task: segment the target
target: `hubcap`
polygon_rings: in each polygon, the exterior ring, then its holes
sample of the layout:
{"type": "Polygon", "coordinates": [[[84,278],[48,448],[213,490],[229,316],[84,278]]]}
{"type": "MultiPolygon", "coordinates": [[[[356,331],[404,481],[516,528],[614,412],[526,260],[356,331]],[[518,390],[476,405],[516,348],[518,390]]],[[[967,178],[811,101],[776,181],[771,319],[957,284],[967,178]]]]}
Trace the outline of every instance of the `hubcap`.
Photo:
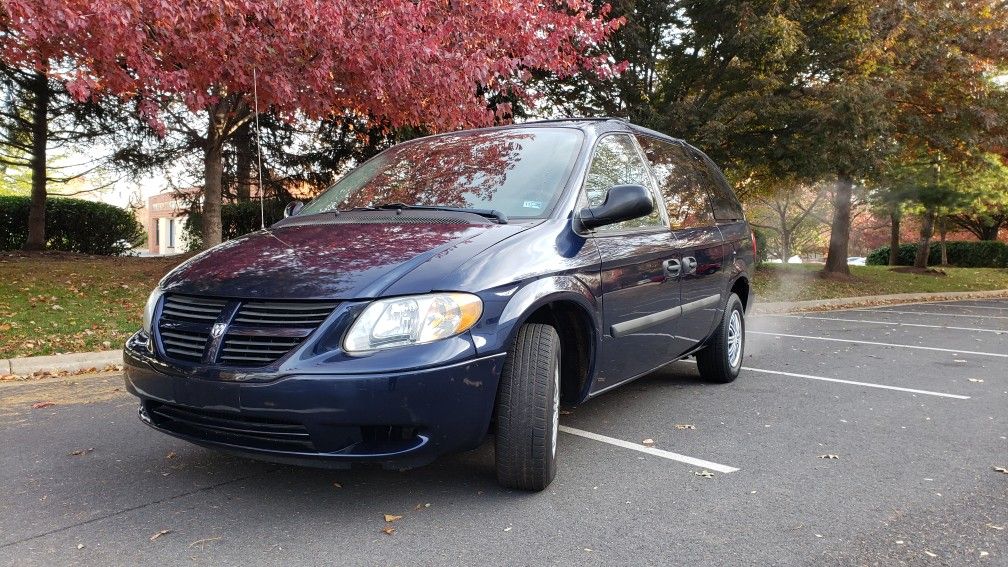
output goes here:
{"type": "Polygon", "coordinates": [[[554,379],[553,411],[552,420],[552,447],[551,445],[552,455],[555,457],[557,445],[559,418],[560,364],[558,359],[555,364],[554,379]]]}
{"type": "Polygon", "coordinates": [[[741,316],[738,310],[733,310],[729,321],[727,337],[727,354],[729,366],[733,368],[737,367],[740,363],[743,342],[742,325],[741,316]]]}

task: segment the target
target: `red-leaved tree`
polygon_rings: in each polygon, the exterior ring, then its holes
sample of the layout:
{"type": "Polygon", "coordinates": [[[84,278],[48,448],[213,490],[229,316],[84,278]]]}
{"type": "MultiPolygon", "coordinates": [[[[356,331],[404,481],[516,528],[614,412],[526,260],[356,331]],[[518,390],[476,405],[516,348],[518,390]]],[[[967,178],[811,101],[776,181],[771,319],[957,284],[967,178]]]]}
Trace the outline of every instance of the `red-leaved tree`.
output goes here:
{"type": "MultiPolygon", "coordinates": [[[[62,74],[71,92],[80,99],[109,94],[138,101],[141,114],[159,129],[158,109],[167,101],[179,101],[205,117],[203,242],[206,247],[220,242],[222,145],[252,117],[253,71],[257,73],[260,110],[268,108],[283,115],[321,118],[335,113],[354,112],[393,127],[411,125],[440,130],[491,124],[495,118],[486,101],[501,94],[528,100],[531,94],[526,84],[531,70],[547,70],[564,77],[585,68],[602,75],[617,71],[607,57],[597,52],[597,46],[620,22],[606,20],[606,9],[594,12],[588,0],[368,0],[4,0],[0,22],[6,28],[0,38],[4,60],[51,72],[48,61],[72,61],[75,70],[62,74]]],[[[505,119],[510,108],[500,104],[495,112],[505,119]]]]}

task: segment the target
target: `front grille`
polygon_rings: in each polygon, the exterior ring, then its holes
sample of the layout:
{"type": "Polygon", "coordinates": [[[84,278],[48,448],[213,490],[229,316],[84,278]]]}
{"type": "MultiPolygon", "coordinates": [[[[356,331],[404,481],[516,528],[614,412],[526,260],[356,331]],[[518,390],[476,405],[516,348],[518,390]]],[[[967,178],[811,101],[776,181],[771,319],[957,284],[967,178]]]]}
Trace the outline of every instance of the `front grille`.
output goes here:
{"type": "Polygon", "coordinates": [[[299,345],[332,313],[339,303],[320,301],[245,301],[172,294],[167,294],[164,300],[158,325],[161,348],[168,359],[189,363],[202,362],[240,367],[263,367],[278,361],[299,345]]]}
{"type": "Polygon", "coordinates": [[[242,304],[233,321],[237,324],[248,325],[258,325],[302,327],[316,327],[326,318],[336,306],[336,303],[302,302],[253,302],[249,301],[242,304]]]}
{"type": "Polygon", "coordinates": [[[228,335],[225,339],[220,359],[222,363],[238,366],[259,366],[267,364],[278,359],[298,345],[304,339],[299,337],[247,336],[237,335],[228,335]]]}
{"type": "Polygon", "coordinates": [[[209,333],[200,333],[180,331],[173,331],[162,328],[160,331],[162,344],[166,353],[175,358],[197,362],[201,360],[206,347],[207,340],[209,337],[209,333]]]}
{"type": "Polygon", "coordinates": [[[206,322],[213,323],[219,316],[226,304],[226,300],[214,298],[207,298],[179,295],[168,295],[165,299],[162,309],[162,319],[167,319],[179,321],[206,322]]]}
{"type": "Polygon", "coordinates": [[[170,431],[204,440],[221,442],[239,446],[281,451],[314,452],[315,448],[307,430],[301,423],[200,409],[189,408],[156,402],[148,401],[145,408],[152,423],[157,426],[170,431]]]}

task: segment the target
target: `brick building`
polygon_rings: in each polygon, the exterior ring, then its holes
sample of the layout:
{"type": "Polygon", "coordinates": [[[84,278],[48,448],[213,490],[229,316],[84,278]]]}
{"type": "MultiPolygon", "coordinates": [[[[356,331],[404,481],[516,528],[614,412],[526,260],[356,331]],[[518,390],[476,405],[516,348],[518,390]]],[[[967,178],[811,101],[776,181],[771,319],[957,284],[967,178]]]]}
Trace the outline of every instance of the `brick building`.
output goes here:
{"type": "Polygon", "coordinates": [[[188,211],[191,201],[198,198],[200,193],[199,189],[194,188],[181,191],[169,191],[154,195],[149,198],[145,209],[146,219],[144,223],[147,231],[148,251],[152,254],[171,254],[183,252],[188,249],[188,242],[183,228],[188,215],[188,211]]]}

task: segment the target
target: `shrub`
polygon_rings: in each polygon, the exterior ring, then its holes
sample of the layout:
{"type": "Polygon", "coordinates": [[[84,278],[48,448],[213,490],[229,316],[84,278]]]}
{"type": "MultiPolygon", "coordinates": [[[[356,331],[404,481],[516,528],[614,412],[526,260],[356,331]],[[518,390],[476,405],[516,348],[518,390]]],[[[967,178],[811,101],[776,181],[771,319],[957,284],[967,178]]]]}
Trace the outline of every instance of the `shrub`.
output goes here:
{"type": "MultiPolygon", "coordinates": [[[[46,245],[48,249],[100,255],[118,255],[144,243],[146,234],[143,228],[130,211],[109,204],[76,199],[54,197],[46,200],[46,245]]],[[[23,248],[27,239],[30,196],[0,196],[0,250],[15,250],[23,248]]]]}
{"type": "MultiPolygon", "coordinates": [[[[258,200],[223,204],[221,210],[222,232],[222,239],[226,241],[261,229],[260,206],[258,200]]],[[[190,251],[202,248],[201,228],[202,224],[202,212],[192,212],[187,218],[184,229],[187,233],[190,251]]],[[[265,215],[265,223],[267,227],[282,219],[285,204],[274,200],[263,202],[263,211],[265,215]]]]}
{"type": "MultiPolygon", "coordinates": [[[[946,249],[949,265],[960,267],[990,267],[1003,268],[1008,267],[1008,244],[996,241],[947,241],[946,249]]],[[[900,244],[898,255],[898,265],[913,265],[916,254],[918,243],[900,244]]],[[[888,265],[889,251],[889,246],[884,246],[871,252],[867,258],[866,263],[870,265],[888,265]]],[[[941,256],[940,242],[931,242],[928,262],[931,266],[940,264],[941,256]]]]}

